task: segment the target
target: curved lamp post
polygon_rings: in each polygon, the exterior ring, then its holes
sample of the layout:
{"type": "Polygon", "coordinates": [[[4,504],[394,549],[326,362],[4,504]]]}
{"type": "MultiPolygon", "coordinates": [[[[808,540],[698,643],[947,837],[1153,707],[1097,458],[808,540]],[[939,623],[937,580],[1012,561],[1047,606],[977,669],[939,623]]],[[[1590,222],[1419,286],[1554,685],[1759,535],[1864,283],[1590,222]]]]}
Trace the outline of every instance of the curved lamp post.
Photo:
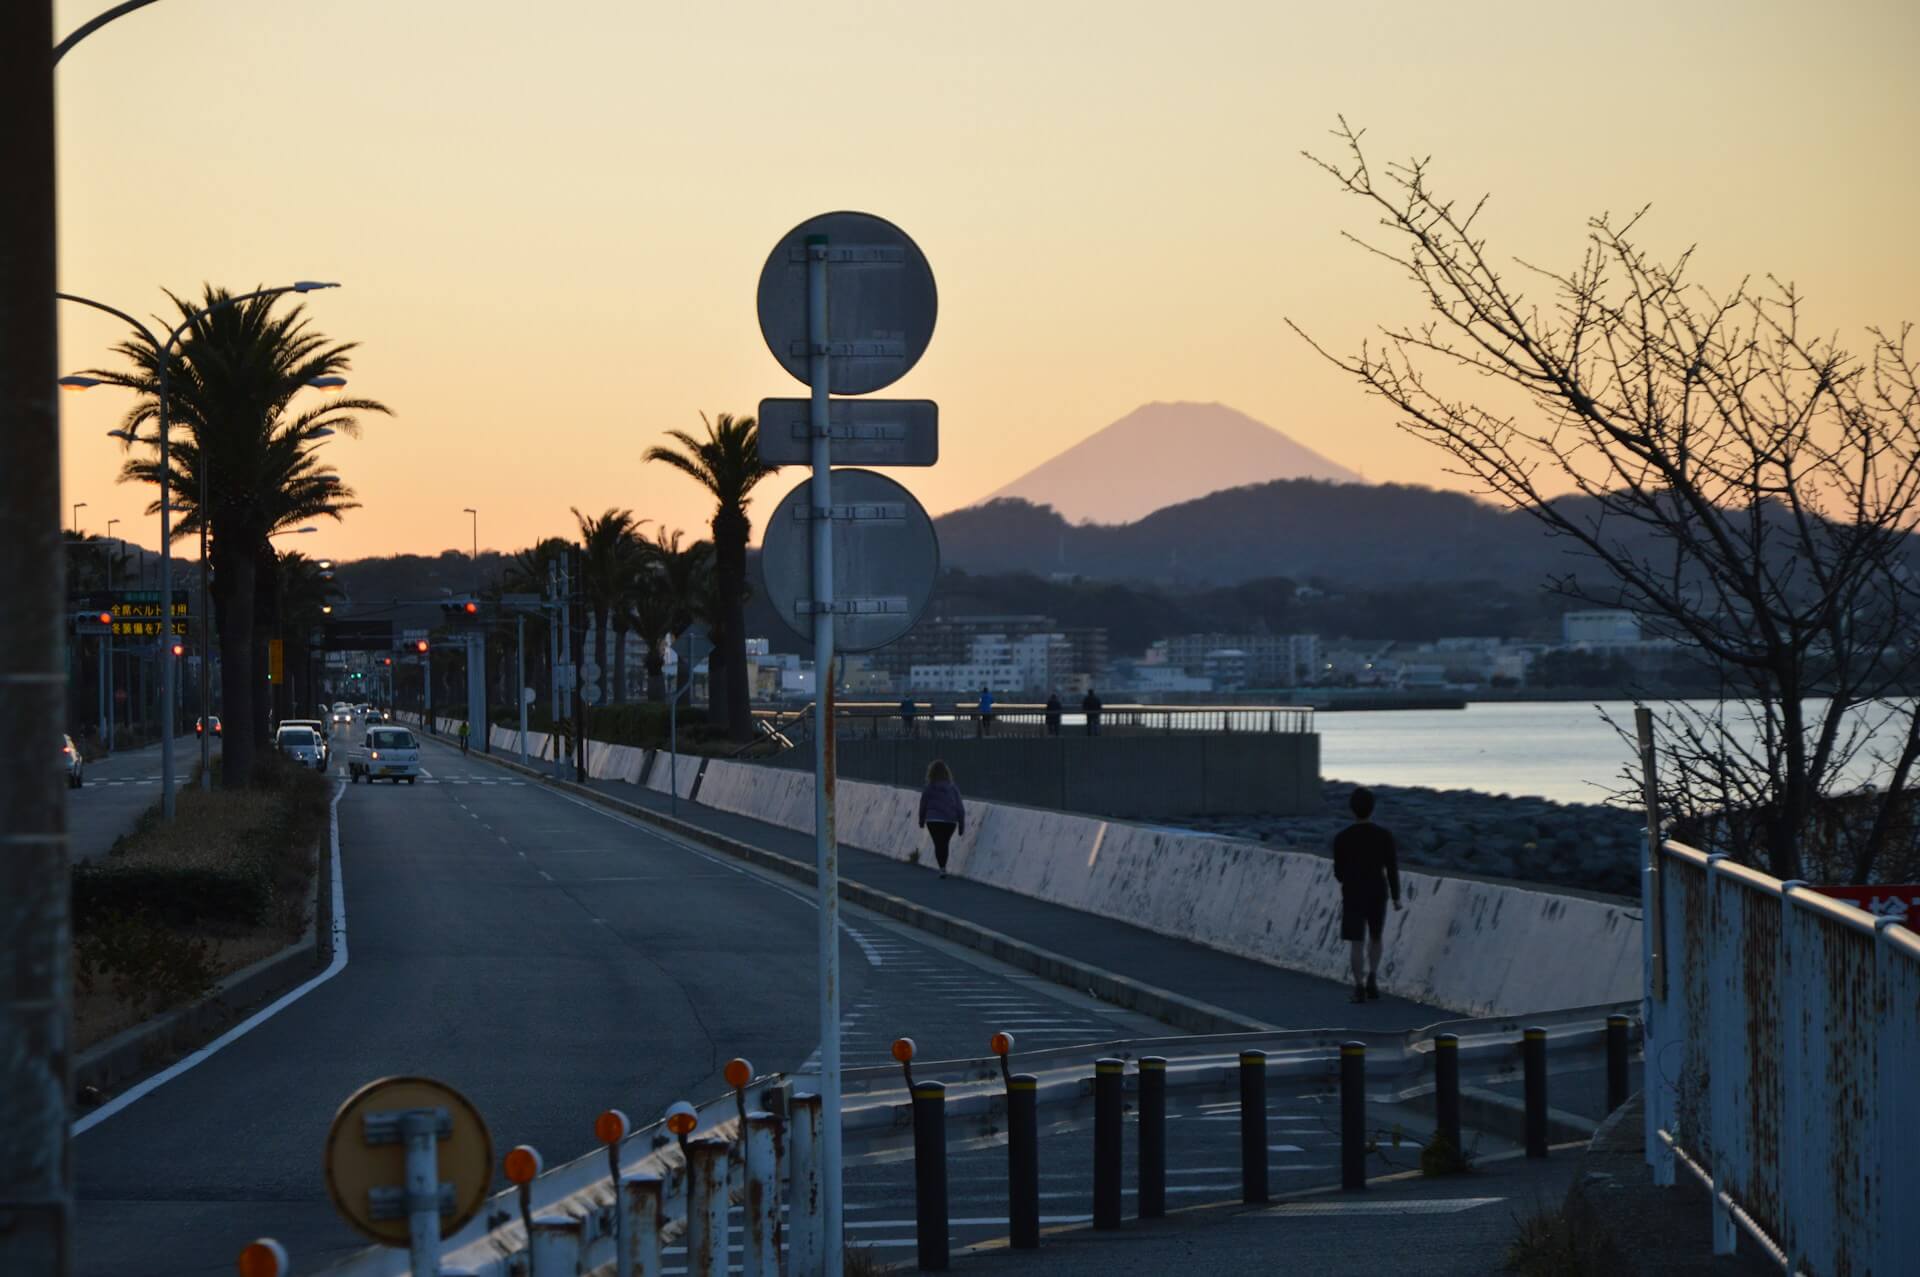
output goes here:
{"type": "MultiPolygon", "coordinates": [[[[145,324],[120,309],[83,296],[61,292],[55,295],[61,300],[87,306],[119,318],[137,331],[157,354],[160,543],[160,593],[169,641],[172,628],[172,575],[169,441],[170,371],[173,349],[187,329],[210,313],[250,300],[293,292],[300,294],[339,286],[333,282],[299,281],[288,285],[262,289],[228,298],[190,313],[162,342],[145,324]]],[[[174,700],[176,693],[177,675],[169,644],[161,662],[162,698],[166,711],[162,741],[162,818],[171,822],[175,813],[174,700]]],[[[202,649],[201,654],[202,716],[207,712],[207,632],[212,618],[207,614],[206,507],[207,465],[202,457],[199,479],[201,606],[202,649]]],[[[84,390],[104,383],[96,378],[74,375],[58,379],[62,389],[84,390]]],[[[201,732],[202,789],[210,787],[208,733],[201,732]]],[[[112,431],[112,435],[132,443],[132,431],[112,431]]]]}

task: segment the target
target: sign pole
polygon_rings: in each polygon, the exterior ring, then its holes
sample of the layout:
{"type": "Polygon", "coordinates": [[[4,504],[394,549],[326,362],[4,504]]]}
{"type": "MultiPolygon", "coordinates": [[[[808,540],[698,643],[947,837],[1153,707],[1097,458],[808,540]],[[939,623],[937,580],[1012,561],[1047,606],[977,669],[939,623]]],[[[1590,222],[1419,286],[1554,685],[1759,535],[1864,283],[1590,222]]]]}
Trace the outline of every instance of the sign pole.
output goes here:
{"type": "Polygon", "coordinates": [[[819,956],[820,1082],[822,1107],[821,1174],[823,1245],[823,1277],[838,1277],[843,1261],[842,1143],[837,839],[835,822],[836,760],[831,672],[834,653],[834,601],[831,480],[827,235],[807,236],[807,318],[809,365],[812,484],[811,488],[812,596],[815,669],[830,671],[824,682],[816,675],[815,722],[815,835],[818,896],[819,956]]]}

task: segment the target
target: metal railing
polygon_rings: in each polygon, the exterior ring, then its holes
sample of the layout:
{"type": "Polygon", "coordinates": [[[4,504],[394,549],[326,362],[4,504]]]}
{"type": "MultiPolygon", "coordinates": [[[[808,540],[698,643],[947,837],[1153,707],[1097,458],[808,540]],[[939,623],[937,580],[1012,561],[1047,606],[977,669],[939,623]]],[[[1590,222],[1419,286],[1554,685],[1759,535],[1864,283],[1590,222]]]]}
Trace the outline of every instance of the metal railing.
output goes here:
{"type": "MultiPolygon", "coordinates": [[[[763,1074],[696,1109],[678,1105],[665,1118],[493,1197],[473,1220],[442,1243],[440,1277],[538,1277],[584,1271],[657,1274],[668,1246],[686,1246],[685,1270],[693,1277],[717,1277],[730,1271],[775,1275],[784,1246],[792,1275],[819,1271],[819,1195],[808,1178],[818,1173],[819,1102],[804,1094],[806,1080],[763,1074]],[[746,1212],[730,1259],[728,1205],[746,1212]],[[687,1114],[684,1128],[673,1130],[674,1111],[687,1114]]],[[[916,1100],[931,1082],[941,1089],[941,1146],[958,1148],[1008,1137],[1013,1064],[1049,1130],[1068,1129],[1095,1117],[1100,1066],[1117,1065],[1116,1094],[1138,1097],[1151,1072],[1157,1089],[1193,1103],[1245,1095],[1251,1067],[1263,1095],[1267,1079],[1333,1090],[1361,1078],[1366,1096],[1378,1103],[1469,1082],[1511,1080],[1551,1059],[1571,1068],[1604,1058],[1619,1066],[1608,1103],[1623,1101],[1628,1024],[1619,1007],[1589,1007],[1529,1017],[1450,1021],[1407,1032],[1301,1031],[1159,1038],[1014,1052],[1013,1034],[995,1034],[995,1055],[939,1062],[913,1062],[910,1039],[895,1046],[907,1066],[848,1069],[842,1114],[847,1163],[897,1160],[916,1140],[916,1100]]],[[[401,1277],[410,1273],[407,1250],[374,1247],[317,1270],[329,1277],[401,1277]]],[[[1342,1140],[1356,1141],[1363,1132],[1343,1129],[1342,1140]]],[[[736,1060],[744,1080],[752,1067],[736,1060]]]]}
{"type": "Polygon", "coordinates": [[[1826,1275],[1912,1271],[1911,1224],[1920,1205],[1920,1163],[1911,1144],[1920,1124],[1920,935],[1818,893],[1675,843],[1666,843],[1647,874],[1648,940],[1647,1155],[1657,1183],[1672,1183],[1677,1161],[1706,1183],[1711,1193],[1715,1253],[1733,1253],[1737,1228],[1748,1231],[1793,1272],[1826,1275]]]}
{"type": "MultiPolygon", "coordinates": [[[[1050,716],[1044,703],[996,703],[989,714],[981,714],[976,703],[918,700],[911,715],[902,712],[901,703],[862,702],[838,704],[835,709],[837,732],[841,740],[882,739],[915,739],[1035,738],[1044,736],[1127,735],[1310,734],[1314,729],[1314,709],[1300,706],[1113,704],[1088,715],[1075,705],[1050,716]]],[[[790,723],[795,740],[812,739],[809,719],[790,723]]],[[[757,718],[787,726],[791,717],[778,711],[756,711],[757,718]]]]}

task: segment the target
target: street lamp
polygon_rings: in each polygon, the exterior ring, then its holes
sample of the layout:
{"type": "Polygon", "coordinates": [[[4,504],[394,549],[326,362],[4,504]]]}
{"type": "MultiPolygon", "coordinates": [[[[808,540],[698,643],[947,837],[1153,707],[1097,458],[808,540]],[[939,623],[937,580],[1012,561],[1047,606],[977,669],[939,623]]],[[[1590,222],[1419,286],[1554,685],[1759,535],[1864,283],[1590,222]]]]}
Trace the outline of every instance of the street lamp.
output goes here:
{"type": "Polygon", "coordinates": [[[77,540],[79,536],[79,511],[87,506],[88,502],[78,502],[73,504],[73,534],[77,540]]]}
{"type": "MultiPolygon", "coordinates": [[[[171,636],[173,611],[170,503],[169,496],[169,426],[171,358],[176,344],[190,327],[211,313],[251,300],[338,287],[335,283],[304,280],[222,299],[187,315],[162,343],[146,325],[118,308],[76,294],[56,293],[56,298],[105,312],[129,324],[152,347],[156,357],[157,432],[160,527],[160,592],[167,633],[171,636]]],[[[207,713],[210,678],[210,611],[208,602],[206,497],[208,465],[200,459],[198,516],[200,520],[201,714],[207,713]]],[[[167,709],[162,734],[162,818],[170,822],[175,814],[174,739],[175,660],[162,660],[162,699],[167,709]]],[[[201,732],[201,788],[210,789],[210,733],[201,732]]],[[[79,374],[58,379],[62,389],[84,390],[104,382],[79,374]]],[[[131,428],[119,438],[130,444],[133,440],[131,428]]]]}
{"type": "Polygon", "coordinates": [[[471,557],[474,573],[475,590],[478,591],[480,587],[480,576],[477,561],[477,509],[470,507],[465,507],[462,511],[472,516],[472,553],[471,557]]]}

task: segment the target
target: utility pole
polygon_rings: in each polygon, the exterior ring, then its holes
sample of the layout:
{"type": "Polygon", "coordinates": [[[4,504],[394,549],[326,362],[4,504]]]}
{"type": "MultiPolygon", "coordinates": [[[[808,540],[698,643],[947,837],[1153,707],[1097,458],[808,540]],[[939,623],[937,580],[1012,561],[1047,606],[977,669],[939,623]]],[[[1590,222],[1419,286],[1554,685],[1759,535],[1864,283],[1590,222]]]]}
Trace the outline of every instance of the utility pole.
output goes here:
{"type": "MultiPolygon", "coordinates": [[[[586,651],[586,633],[587,609],[582,594],[583,580],[581,547],[568,546],[571,631],[568,639],[578,659],[583,659],[586,651]]],[[[574,778],[576,783],[585,784],[587,779],[587,728],[584,683],[576,669],[572,687],[572,699],[574,723],[574,778]]]]}
{"type": "Polygon", "coordinates": [[[52,7],[48,0],[15,0],[0,7],[0,165],[13,195],[0,202],[0,485],[0,597],[9,601],[0,625],[0,835],[0,1065],[0,1272],[66,1277],[72,1270],[73,1185],[68,1145],[71,1019],[69,870],[64,780],[45,760],[55,757],[64,713],[64,550],[62,536],[55,305],[56,263],[52,7]]]}

